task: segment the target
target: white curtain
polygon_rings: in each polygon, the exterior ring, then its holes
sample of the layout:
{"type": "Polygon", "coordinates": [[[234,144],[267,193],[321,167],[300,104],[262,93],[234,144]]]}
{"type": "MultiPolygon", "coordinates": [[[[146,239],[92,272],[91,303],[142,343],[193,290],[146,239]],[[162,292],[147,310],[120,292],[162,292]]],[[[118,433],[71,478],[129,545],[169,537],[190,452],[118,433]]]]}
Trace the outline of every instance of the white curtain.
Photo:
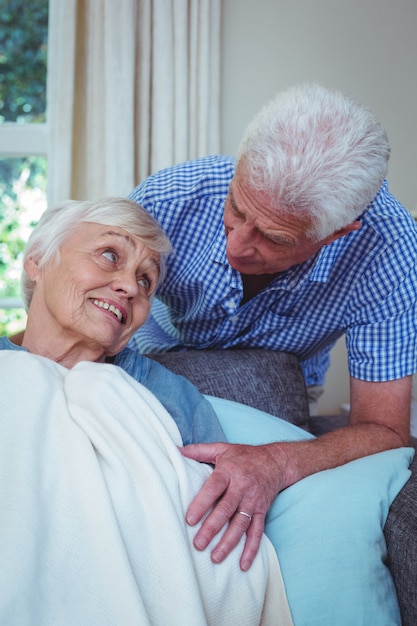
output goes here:
{"type": "Polygon", "coordinates": [[[126,195],[151,172],[182,161],[219,152],[220,16],[220,0],[80,0],[50,0],[48,56],[48,203],[52,204],[65,199],[95,199],[111,195],[126,195]]]}

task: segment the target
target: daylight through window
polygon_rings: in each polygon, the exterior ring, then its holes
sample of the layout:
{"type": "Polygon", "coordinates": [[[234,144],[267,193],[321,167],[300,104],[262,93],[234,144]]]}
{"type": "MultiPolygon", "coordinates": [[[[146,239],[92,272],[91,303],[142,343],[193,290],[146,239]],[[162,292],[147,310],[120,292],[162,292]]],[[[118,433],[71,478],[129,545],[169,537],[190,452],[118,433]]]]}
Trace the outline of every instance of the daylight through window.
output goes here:
{"type": "Polygon", "coordinates": [[[47,170],[46,147],[46,90],[48,11],[48,0],[38,0],[31,4],[23,0],[0,0],[0,25],[0,332],[4,335],[19,331],[24,327],[25,317],[20,298],[20,276],[22,265],[22,254],[29,234],[46,206],[46,176],[47,170]]]}

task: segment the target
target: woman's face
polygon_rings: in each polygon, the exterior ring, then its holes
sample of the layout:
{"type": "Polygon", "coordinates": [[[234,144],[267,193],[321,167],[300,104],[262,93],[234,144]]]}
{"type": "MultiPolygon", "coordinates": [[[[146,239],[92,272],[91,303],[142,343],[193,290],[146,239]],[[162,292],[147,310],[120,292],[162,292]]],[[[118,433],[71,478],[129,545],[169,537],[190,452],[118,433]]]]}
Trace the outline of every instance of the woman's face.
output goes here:
{"type": "Polygon", "coordinates": [[[28,259],[26,269],[35,286],[29,313],[39,316],[46,337],[62,337],[64,342],[91,349],[99,354],[97,360],[103,360],[105,356],[114,355],[126,345],[132,335],[144,322],[149,314],[150,298],[156,287],[159,275],[159,255],[122,229],[118,227],[83,222],[60,248],[60,258],[58,262],[51,261],[41,269],[33,259],[28,259]]]}

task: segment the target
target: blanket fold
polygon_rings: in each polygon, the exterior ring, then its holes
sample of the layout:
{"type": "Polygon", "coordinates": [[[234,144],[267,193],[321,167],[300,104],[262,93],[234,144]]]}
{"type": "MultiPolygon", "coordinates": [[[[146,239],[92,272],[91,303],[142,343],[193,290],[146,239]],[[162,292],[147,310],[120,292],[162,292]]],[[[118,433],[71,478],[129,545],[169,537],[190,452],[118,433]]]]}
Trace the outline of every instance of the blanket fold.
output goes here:
{"type": "Polygon", "coordinates": [[[0,371],[2,390],[0,405],[0,623],[12,625],[62,626],[77,625],[208,625],[219,626],[292,625],[291,618],[277,557],[268,539],[264,536],[258,556],[249,572],[243,573],[238,569],[243,540],[223,564],[215,565],[210,561],[210,548],[200,553],[191,546],[195,530],[185,525],[184,516],[188,505],[211,471],[209,467],[184,458],[180,453],[181,438],[175,423],[155,397],[115,365],[81,362],[70,371],[45,358],[18,351],[0,351],[0,371]]]}

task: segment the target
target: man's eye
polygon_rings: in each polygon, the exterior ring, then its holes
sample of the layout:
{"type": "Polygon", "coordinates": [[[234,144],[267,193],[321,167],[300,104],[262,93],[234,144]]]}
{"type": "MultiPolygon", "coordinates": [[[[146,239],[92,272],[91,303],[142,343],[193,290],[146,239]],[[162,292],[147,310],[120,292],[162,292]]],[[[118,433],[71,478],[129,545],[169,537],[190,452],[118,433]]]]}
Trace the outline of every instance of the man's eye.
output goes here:
{"type": "Polygon", "coordinates": [[[106,258],[113,263],[116,263],[117,261],[117,255],[114,251],[110,250],[107,250],[102,253],[105,258],[106,258]]]}
{"type": "Polygon", "coordinates": [[[243,221],[245,222],[246,220],[245,215],[239,210],[237,206],[231,203],[232,212],[233,214],[238,220],[243,221]]]}
{"type": "Polygon", "coordinates": [[[233,200],[229,199],[230,206],[234,214],[239,217],[242,217],[242,213],[241,213],[236,205],[233,200]]]}
{"type": "Polygon", "coordinates": [[[272,246],[282,246],[283,244],[283,242],[279,240],[276,240],[271,238],[266,235],[264,235],[264,238],[268,244],[269,243],[272,246]]]}
{"type": "Polygon", "coordinates": [[[294,246],[294,243],[290,240],[288,240],[284,238],[276,237],[272,237],[272,238],[267,235],[264,235],[264,237],[268,243],[272,246],[279,247],[285,247],[289,248],[294,246]]]}

